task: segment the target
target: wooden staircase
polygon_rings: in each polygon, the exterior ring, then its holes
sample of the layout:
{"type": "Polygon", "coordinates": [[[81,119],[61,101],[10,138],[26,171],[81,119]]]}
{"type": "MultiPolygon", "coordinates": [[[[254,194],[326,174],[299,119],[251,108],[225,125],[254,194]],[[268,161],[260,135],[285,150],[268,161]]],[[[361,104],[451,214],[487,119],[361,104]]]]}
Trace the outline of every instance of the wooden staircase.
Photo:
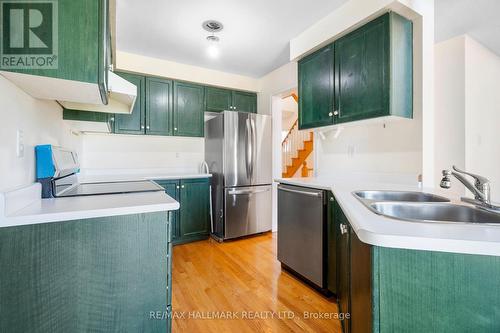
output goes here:
{"type": "Polygon", "coordinates": [[[294,176],[300,168],[302,168],[301,177],[307,177],[312,169],[307,167],[307,159],[313,150],[314,144],[313,140],[314,140],[313,132],[307,131],[299,131],[298,128],[298,119],[292,126],[282,143],[283,161],[283,167],[282,178],[290,178],[294,176]]]}

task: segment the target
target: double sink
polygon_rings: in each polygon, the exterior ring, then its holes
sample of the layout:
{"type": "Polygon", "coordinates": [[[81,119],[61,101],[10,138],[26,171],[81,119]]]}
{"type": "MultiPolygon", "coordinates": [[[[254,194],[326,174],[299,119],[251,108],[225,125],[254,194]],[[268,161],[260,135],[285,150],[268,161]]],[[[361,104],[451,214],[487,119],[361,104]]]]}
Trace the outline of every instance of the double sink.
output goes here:
{"type": "Polygon", "coordinates": [[[450,200],[444,197],[428,193],[407,191],[370,191],[357,191],[353,193],[367,208],[377,214],[403,221],[418,222],[459,223],[474,223],[491,224],[500,223],[500,214],[488,211],[474,206],[462,205],[450,203],[450,200]]]}

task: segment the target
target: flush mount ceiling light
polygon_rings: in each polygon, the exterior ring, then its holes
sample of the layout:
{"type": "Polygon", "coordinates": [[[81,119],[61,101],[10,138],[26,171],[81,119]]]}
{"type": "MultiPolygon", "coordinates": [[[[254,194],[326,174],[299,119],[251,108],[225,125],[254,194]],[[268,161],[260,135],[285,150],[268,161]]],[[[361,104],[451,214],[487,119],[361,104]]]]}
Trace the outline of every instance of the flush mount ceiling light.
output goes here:
{"type": "Polygon", "coordinates": [[[214,20],[208,20],[202,23],[202,25],[203,29],[211,33],[210,35],[206,37],[206,38],[209,43],[208,49],[207,50],[207,54],[212,58],[217,58],[219,55],[219,50],[218,45],[217,45],[220,40],[219,37],[215,36],[215,33],[219,32],[223,29],[223,25],[219,22],[214,20]]]}
{"type": "Polygon", "coordinates": [[[213,33],[220,32],[222,29],[223,31],[223,24],[218,21],[214,20],[206,20],[208,21],[204,21],[202,24],[203,29],[211,33],[213,33]]]}

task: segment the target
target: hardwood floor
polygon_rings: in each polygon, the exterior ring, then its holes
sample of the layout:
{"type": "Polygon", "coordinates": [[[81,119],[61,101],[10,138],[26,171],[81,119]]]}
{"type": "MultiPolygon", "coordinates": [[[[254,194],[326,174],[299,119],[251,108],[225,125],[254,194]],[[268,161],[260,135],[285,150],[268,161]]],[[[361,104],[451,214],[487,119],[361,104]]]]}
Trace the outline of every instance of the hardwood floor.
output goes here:
{"type": "Polygon", "coordinates": [[[190,332],[202,333],[209,332],[238,332],[318,332],[341,333],[341,322],[334,317],[338,310],[335,300],[327,298],[286,272],[281,270],[280,264],[276,258],[276,235],[269,233],[264,235],[220,244],[213,240],[197,242],[174,247],[173,266],[173,333],[190,332]],[[331,319],[314,319],[305,317],[304,312],[329,315],[331,319]]]}

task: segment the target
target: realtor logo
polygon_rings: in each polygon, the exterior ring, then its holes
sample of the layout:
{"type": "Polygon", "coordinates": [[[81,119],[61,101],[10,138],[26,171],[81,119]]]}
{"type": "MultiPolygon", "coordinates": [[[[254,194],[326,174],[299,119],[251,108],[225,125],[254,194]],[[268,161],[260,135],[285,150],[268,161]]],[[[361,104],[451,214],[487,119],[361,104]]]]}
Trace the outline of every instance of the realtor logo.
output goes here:
{"type": "Polygon", "coordinates": [[[56,0],[33,0],[29,1],[25,0],[0,0],[1,33],[0,54],[0,69],[56,69],[58,66],[58,13],[56,0]]]}

